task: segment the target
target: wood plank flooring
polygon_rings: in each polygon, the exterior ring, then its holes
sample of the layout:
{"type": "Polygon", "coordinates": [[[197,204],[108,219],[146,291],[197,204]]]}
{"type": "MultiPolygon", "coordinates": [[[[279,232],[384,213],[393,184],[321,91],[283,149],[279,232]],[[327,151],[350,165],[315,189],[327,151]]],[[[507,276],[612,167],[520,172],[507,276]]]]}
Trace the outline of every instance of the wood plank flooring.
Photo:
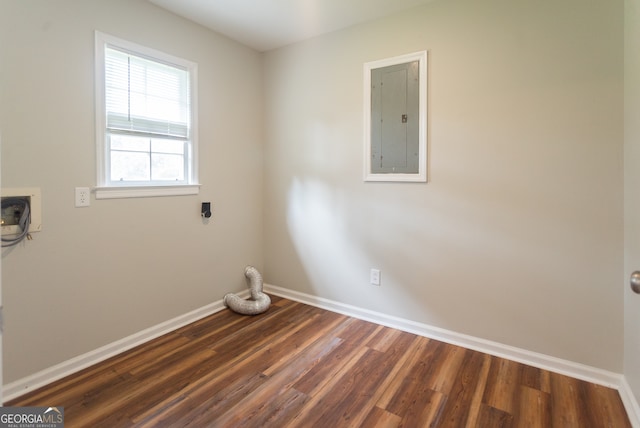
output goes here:
{"type": "Polygon", "coordinates": [[[257,316],[243,316],[224,310],[10,402],[9,406],[64,406],[66,427],[427,427],[630,427],[629,421],[617,391],[561,375],[272,296],[272,305],[267,313],[257,316]]]}

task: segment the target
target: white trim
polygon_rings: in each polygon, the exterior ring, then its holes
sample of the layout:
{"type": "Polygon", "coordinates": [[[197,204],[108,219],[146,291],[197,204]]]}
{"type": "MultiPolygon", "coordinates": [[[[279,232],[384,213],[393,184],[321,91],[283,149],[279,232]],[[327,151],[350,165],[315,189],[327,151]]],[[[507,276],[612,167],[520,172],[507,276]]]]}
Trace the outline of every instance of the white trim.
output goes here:
{"type": "Polygon", "coordinates": [[[640,405],[631,388],[627,381],[626,377],[622,376],[621,384],[618,390],[623,403],[626,410],[632,426],[635,428],[640,428],[640,405]]]}
{"type": "Polygon", "coordinates": [[[96,31],[94,38],[94,87],[95,109],[95,128],[96,166],[96,183],[101,185],[105,182],[106,172],[105,161],[107,158],[105,139],[106,120],[105,107],[105,72],[104,65],[105,41],[102,33],[96,31]]]}
{"type": "MultiPolygon", "coordinates": [[[[225,308],[222,299],[210,304],[156,325],[124,338],[68,360],[3,386],[3,403],[12,400],[22,395],[112,357],[193,322],[220,311],[225,308]]],[[[249,297],[249,290],[237,294],[245,298],[249,297]]]]}
{"type": "Polygon", "coordinates": [[[146,197],[171,196],[194,195],[198,194],[200,186],[198,183],[194,185],[158,186],[121,187],[97,187],[94,189],[96,199],[112,199],[123,198],[146,197]]]}
{"type": "Polygon", "coordinates": [[[630,420],[633,426],[640,428],[640,410],[637,402],[623,375],[597,368],[547,355],[460,333],[362,308],[264,283],[264,292],[335,312],[422,336],[511,360],[618,390],[630,420]]]}
{"type": "Polygon", "coordinates": [[[428,78],[427,74],[428,62],[426,50],[370,62],[364,64],[363,92],[364,96],[363,102],[364,144],[364,181],[371,182],[427,182],[427,158],[428,154],[427,145],[427,128],[428,124],[427,105],[428,78]],[[403,173],[373,173],[371,165],[371,73],[372,69],[411,62],[419,61],[419,96],[418,123],[419,129],[418,134],[419,144],[418,153],[419,157],[418,166],[418,173],[413,174],[403,173]]]}
{"type": "MultiPolygon", "coordinates": [[[[198,64],[194,62],[151,48],[134,43],[96,30],[94,39],[95,107],[96,180],[97,186],[96,199],[165,196],[173,195],[194,194],[199,193],[198,182],[199,167],[198,150],[198,64]],[[175,187],[184,189],[173,192],[169,190],[161,192],[141,192],[137,190],[142,186],[131,186],[132,191],[126,192],[117,186],[109,186],[107,178],[107,170],[108,158],[106,138],[105,99],[105,75],[104,71],[105,49],[108,45],[114,46],[153,60],[186,69],[189,75],[189,97],[191,98],[189,128],[190,149],[187,154],[189,167],[188,174],[185,178],[187,186],[177,185],[175,187]],[[185,188],[190,188],[193,193],[184,193],[185,188]],[[114,192],[108,192],[112,187],[114,192]]],[[[162,186],[151,186],[152,187],[167,189],[175,185],[162,186]]]]}

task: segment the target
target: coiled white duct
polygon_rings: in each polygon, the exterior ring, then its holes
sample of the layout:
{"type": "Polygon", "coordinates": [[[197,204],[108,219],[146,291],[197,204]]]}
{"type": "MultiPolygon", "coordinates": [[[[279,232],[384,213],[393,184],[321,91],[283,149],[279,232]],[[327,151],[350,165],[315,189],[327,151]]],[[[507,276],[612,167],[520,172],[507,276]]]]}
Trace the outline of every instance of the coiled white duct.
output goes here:
{"type": "Polygon", "coordinates": [[[241,298],[235,294],[229,293],[225,295],[223,301],[224,305],[228,307],[235,312],[246,315],[256,315],[264,312],[268,309],[271,302],[269,296],[263,293],[263,282],[262,277],[258,270],[252,266],[247,266],[245,269],[245,275],[249,281],[250,298],[247,300],[241,298]]]}

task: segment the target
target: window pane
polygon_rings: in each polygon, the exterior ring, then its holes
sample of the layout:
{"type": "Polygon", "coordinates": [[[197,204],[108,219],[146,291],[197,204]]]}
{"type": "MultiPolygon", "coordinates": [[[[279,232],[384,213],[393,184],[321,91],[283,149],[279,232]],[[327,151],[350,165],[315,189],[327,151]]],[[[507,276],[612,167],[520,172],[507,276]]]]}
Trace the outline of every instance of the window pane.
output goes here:
{"type": "Polygon", "coordinates": [[[152,151],[155,153],[168,153],[184,155],[185,142],[181,140],[152,139],[152,151]]]}
{"type": "Polygon", "coordinates": [[[111,155],[111,181],[185,181],[185,170],[186,142],[181,140],[174,140],[114,134],[109,135],[111,155]]]}
{"type": "Polygon", "coordinates": [[[184,179],[184,157],[181,155],[166,154],[152,153],[152,180],[183,181],[184,179]]]}
{"type": "Polygon", "coordinates": [[[149,181],[150,177],[150,168],[149,153],[122,151],[111,151],[111,181],[149,181]]]}
{"type": "Polygon", "coordinates": [[[147,154],[150,150],[150,139],[147,137],[140,137],[125,135],[112,134],[109,136],[110,140],[110,148],[113,150],[138,151],[147,152],[147,154]]]}

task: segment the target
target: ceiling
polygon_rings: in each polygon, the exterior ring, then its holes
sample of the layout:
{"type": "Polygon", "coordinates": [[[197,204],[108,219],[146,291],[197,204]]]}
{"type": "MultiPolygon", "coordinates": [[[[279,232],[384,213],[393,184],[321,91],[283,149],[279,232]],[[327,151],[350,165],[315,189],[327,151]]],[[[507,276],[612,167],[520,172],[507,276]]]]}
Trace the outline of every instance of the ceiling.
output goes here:
{"type": "Polygon", "coordinates": [[[316,36],[389,15],[409,8],[427,3],[434,0],[148,0],[156,5],[211,29],[259,51],[267,51],[316,36]]]}

